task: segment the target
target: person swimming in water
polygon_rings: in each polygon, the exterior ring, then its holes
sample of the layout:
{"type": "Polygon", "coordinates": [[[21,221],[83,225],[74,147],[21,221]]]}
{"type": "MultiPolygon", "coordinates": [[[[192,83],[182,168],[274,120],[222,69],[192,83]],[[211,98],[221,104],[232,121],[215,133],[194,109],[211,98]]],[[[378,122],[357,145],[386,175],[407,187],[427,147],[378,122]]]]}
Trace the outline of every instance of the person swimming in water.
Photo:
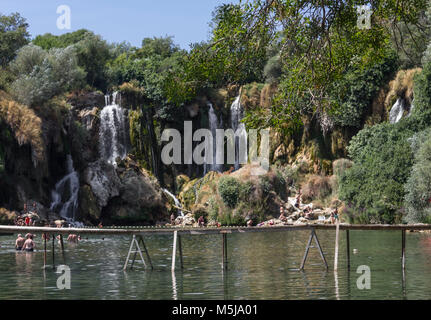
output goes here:
{"type": "Polygon", "coordinates": [[[78,243],[79,240],[81,240],[81,237],[75,234],[70,234],[67,239],[68,242],[78,243]]]}
{"type": "Polygon", "coordinates": [[[35,247],[35,244],[33,240],[33,235],[31,234],[27,234],[26,236],[27,238],[24,243],[22,249],[22,251],[33,252],[35,247]]]}
{"type": "Polygon", "coordinates": [[[20,234],[18,234],[18,236],[16,240],[15,247],[17,251],[21,251],[26,239],[20,234]]]}

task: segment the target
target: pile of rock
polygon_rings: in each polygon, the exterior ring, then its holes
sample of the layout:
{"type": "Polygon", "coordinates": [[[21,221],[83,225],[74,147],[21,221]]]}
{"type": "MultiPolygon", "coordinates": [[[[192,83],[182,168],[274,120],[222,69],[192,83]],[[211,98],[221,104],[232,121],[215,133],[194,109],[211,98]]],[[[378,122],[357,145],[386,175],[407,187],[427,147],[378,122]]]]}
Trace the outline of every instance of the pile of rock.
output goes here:
{"type": "MultiPolygon", "coordinates": [[[[179,216],[175,219],[175,223],[174,226],[177,227],[198,227],[198,224],[195,219],[193,215],[194,214],[189,213],[183,216],[179,216]]],[[[173,226],[168,224],[167,224],[167,226],[173,226]]]]}
{"type": "Polygon", "coordinates": [[[307,204],[300,204],[297,207],[296,201],[296,197],[289,197],[285,207],[287,213],[285,221],[278,219],[272,219],[261,223],[257,226],[276,226],[287,225],[310,224],[331,224],[331,220],[330,218],[332,210],[331,208],[322,209],[318,208],[313,208],[313,203],[307,204]]]}

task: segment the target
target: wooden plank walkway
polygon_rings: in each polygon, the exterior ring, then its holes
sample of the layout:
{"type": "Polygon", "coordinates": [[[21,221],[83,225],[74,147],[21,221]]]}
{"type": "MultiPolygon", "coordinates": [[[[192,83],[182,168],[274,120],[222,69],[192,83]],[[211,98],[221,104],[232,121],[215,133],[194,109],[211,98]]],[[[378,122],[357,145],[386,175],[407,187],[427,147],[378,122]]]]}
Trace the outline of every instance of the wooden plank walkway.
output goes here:
{"type": "MultiPolygon", "coordinates": [[[[0,226],[0,233],[8,234],[13,233],[24,233],[28,232],[33,233],[78,234],[124,235],[153,234],[173,234],[174,230],[179,234],[213,234],[234,233],[257,232],[275,232],[295,230],[308,230],[312,229],[319,230],[335,230],[337,225],[311,224],[302,224],[298,225],[292,225],[261,227],[247,227],[243,226],[229,227],[188,227],[181,228],[169,227],[115,227],[93,228],[63,228],[41,227],[17,226],[0,226]]],[[[365,225],[353,224],[340,224],[339,225],[340,230],[406,230],[418,231],[431,230],[431,224],[390,225],[378,224],[369,224],[365,225]]]]}
{"type": "MultiPolygon", "coordinates": [[[[200,227],[196,228],[190,227],[138,227],[134,226],[124,227],[115,227],[93,228],[88,227],[80,228],[63,228],[41,227],[17,226],[4,226],[0,225],[0,234],[29,233],[42,233],[56,235],[60,235],[60,243],[63,260],[65,260],[64,253],[63,236],[67,234],[77,234],[81,235],[85,234],[102,235],[129,235],[133,237],[124,267],[125,270],[129,263],[130,254],[134,253],[133,260],[130,267],[133,267],[138,252],[145,267],[146,265],[139,242],[141,243],[150,266],[153,268],[150,257],[145,245],[144,237],[151,235],[173,235],[172,270],[173,272],[176,266],[177,240],[180,257],[180,262],[181,270],[183,267],[183,258],[181,240],[181,235],[204,235],[217,234],[222,235],[222,267],[225,271],[228,265],[227,256],[228,247],[227,242],[227,234],[238,233],[265,232],[277,232],[303,230],[307,230],[311,231],[310,238],[306,247],[300,269],[303,271],[313,237],[315,241],[321,257],[327,270],[328,265],[316,234],[316,230],[333,230],[337,232],[336,236],[334,264],[334,270],[336,271],[338,267],[338,245],[339,239],[338,232],[342,230],[346,231],[347,249],[347,268],[350,269],[350,243],[349,230],[400,231],[401,231],[401,262],[403,271],[405,270],[406,256],[406,240],[405,235],[406,231],[420,231],[431,230],[431,224],[401,224],[395,225],[373,224],[362,225],[354,224],[342,224],[338,223],[338,225],[316,224],[306,224],[260,227],[247,227],[243,226],[227,227],[200,227]]],[[[46,242],[44,245],[44,265],[46,265],[46,242]]],[[[52,249],[53,255],[52,259],[54,264],[54,237],[52,237],[53,241],[53,245],[52,249]]]]}

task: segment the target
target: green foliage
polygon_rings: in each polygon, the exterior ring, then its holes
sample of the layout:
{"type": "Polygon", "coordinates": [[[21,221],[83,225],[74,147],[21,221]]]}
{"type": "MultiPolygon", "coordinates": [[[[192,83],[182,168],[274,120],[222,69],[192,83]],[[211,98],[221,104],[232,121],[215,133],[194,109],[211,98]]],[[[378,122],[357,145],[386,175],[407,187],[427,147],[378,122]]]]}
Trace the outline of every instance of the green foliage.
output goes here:
{"type": "Polygon", "coordinates": [[[14,59],[17,50],[28,43],[29,40],[28,25],[23,17],[21,17],[19,13],[14,13],[8,16],[0,14],[0,67],[5,67],[8,63],[14,59]]]}
{"type": "Polygon", "coordinates": [[[37,36],[33,41],[34,44],[46,50],[49,50],[53,48],[65,48],[71,46],[75,46],[79,66],[83,68],[86,72],[86,82],[92,87],[94,87],[103,91],[106,90],[108,83],[107,84],[106,64],[111,58],[111,53],[116,52],[117,54],[128,49],[124,44],[117,46],[109,46],[106,41],[102,39],[99,35],[96,35],[92,32],[85,29],[81,29],[74,32],[68,33],[58,36],[53,35],[49,33],[37,36]],[[111,52],[111,49],[116,50],[111,52]]]}
{"type": "Polygon", "coordinates": [[[11,64],[11,69],[16,76],[16,80],[11,84],[11,91],[18,102],[31,106],[36,104],[42,103],[59,94],[67,91],[79,85],[84,77],[84,73],[78,66],[74,47],[69,47],[62,49],[53,48],[47,52],[37,46],[31,44],[20,49],[16,58],[11,64]]]}
{"type": "Polygon", "coordinates": [[[255,5],[250,2],[243,5],[225,4],[216,7],[211,24],[212,28],[212,39],[208,42],[197,43],[192,45],[190,53],[181,60],[179,70],[171,73],[165,84],[169,101],[176,104],[180,104],[191,99],[206,88],[215,88],[232,84],[243,84],[253,82],[263,82],[263,69],[267,60],[267,47],[271,39],[271,34],[265,23],[256,26],[253,33],[248,33],[249,26],[257,20],[261,22],[261,17],[255,16],[251,10],[255,5]]]}
{"type": "Polygon", "coordinates": [[[331,90],[331,107],[333,110],[330,115],[336,125],[343,126],[360,127],[365,111],[370,107],[374,97],[378,91],[388,79],[395,72],[397,67],[396,58],[393,53],[389,53],[387,58],[385,58],[383,62],[379,62],[364,70],[357,68],[346,73],[339,81],[335,81],[331,90]]]}
{"type": "Polygon", "coordinates": [[[355,214],[353,218],[360,222],[387,223],[393,223],[398,209],[403,206],[404,192],[404,185],[409,175],[413,159],[407,139],[414,133],[409,129],[401,125],[384,123],[361,130],[351,141],[348,151],[354,163],[352,167],[343,173],[340,178],[340,199],[346,202],[355,214]]]}
{"type": "Polygon", "coordinates": [[[263,70],[264,76],[264,77],[267,83],[274,83],[278,82],[282,74],[282,69],[281,60],[279,55],[278,55],[271,57],[267,62],[263,70]]]}
{"type": "MultiPolygon", "coordinates": [[[[427,47],[426,47],[431,35],[431,16],[426,16],[425,10],[418,15],[418,21],[416,24],[412,23],[408,23],[398,22],[393,30],[392,39],[392,45],[398,53],[401,68],[406,69],[417,67],[421,66],[421,61],[422,56],[427,47]]],[[[422,61],[423,65],[426,63],[422,61]]],[[[430,4],[428,8],[431,8],[430,4]]]]}
{"type": "Polygon", "coordinates": [[[234,178],[229,176],[224,176],[220,178],[218,185],[218,191],[223,201],[228,207],[233,208],[237,205],[238,200],[240,193],[240,182],[234,178]]]}
{"type": "Polygon", "coordinates": [[[252,182],[251,181],[247,181],[245,182],[240,184],[239,191],[239,197],[240,201],[242,201],[246,202],[250,201],[251,195],[254,188],[254,186],[252,182]]]}
{"type": "Polygon", "coordinates": [[[171,37],[149,38],[144,39],[141,48],[120,54],[116,59],[109,63],[109,74],[111,81],[114,85],[119,85],[125,82],[135,81],[139,87],[144,88],[146,98],[155,102],[164,103],[166,99],[165,85],[168,74],[171,72],[175,73],[178,68],[179,62],[184,54],[173,42],[171,37]]]}
{"type": "Polygon", "coordinates": [[[266,175],[262,176],[261,176],[259,181],[259,185],[262,191],[262,194],[264,198],[267,197],[273,188],[272,184],[268,176],[266,175]]]}
{"type": "Polygon", "coordinates": [[[346,159],[340,158],[342,159],[337,159],[337,160],[333,162],[333,174],[339,177],[348,169],[352,167],[353,163],[353,162],[348,159],[346,159]]]}
{"type": "Polygon", "coordinates": [[[224,212],[218,216],[218,222],[223,226],[238,226],[245,225],[245,221],[243,217],[239,215],[235,215],[229,210],[225,212],[224,212]]]}
{"type": "Polygon", "coordinates": [[[411,146],[414,153],[414,164],[412,168],[410,176],[405,186],[405,200],[406,212],[405,221],[409,223],[431,223],[431,191],[430,187],[431,183],[431,131],[429,129],[417,134],[411,139],[411,146]]]}
{"type": "Polygon", "coordinates": [[[424,53],[422,59],[422,64],[425,65],[431,62],[431,41],[430,41],[427,47],[427,48],[424,53]]]}
{"type": "Polygon", "coordinates": [[[72,45],[76,44],[81,41],[85,39],[85,37],[92,31],[85,29],[81,29],[74,32],[67,33],[58,36],[47,33],[43,35],[39,35],[31,42],[35,45],[47,50],[54,48],[65,48],[72,45]]]}
{"type": "Polygon", "coordinates": [[[84,38],[75,45],[78,63],[86,72],[86,82],[91,86],[101,90],[105,91],[107,87],[107,76],[105,71],[105,67],[110,57],[110,48],[106,41],[99,36],[89,32],[84,35],[84,38]]]}

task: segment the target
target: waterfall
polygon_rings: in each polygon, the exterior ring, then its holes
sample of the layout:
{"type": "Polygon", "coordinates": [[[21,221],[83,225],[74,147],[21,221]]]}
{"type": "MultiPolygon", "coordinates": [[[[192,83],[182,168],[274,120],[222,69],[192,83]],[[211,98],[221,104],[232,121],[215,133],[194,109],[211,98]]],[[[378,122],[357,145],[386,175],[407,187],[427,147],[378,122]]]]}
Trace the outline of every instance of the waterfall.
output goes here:
{"type": "Polygon", "coordinates": [[[398,98],[396,102],[393,106],[390,111],[389,118],[389,122],[392,124],[396,123],[400,121],[404,113],[404,105],[405,103],[403,99],[399,98],[398,98]]]}
{"type": "Polygon", "coordinates": [[[109,94],[105,96],[105,103],[106,105],[101,112],[100,118],[101,120],[99,134],[99,140],[100,154],[101,158],[112,164],[116,165],[116,159],[118,158],[124,159],[127,154],[127,133],[126,118],[124,114],[124,109],[120,107],[121,101],[121,95],[114,91],[112,98],[113,98],[111,103],[109,94]]]}
{"type": "Polygon", "coordinates": [[[235,159],[234,170],[238,170],[240,166],[240,160],[239,139],[242,138],[246,138],[247,134],[245,126],[241,121],[243,119],[243,115],[244,111],[241,105],[240,100],[240,94],[234,101],[231,106],[231,126],[235,134],[239,129],[239,134],[235,138],[235,159]]]}
{"type": "Polygon", "coordinates": [[[217,154],[223,154],[224,150],[217,148],[216,139],[216,130],[222,128],[222,121],[219,121],[216,114],[212,104],[208,102],[209,112],[208,111],[209,126],[212,134],[213,140],[213,163],[211,164],[204,164],[204,176],[207,172],[211,171],[222,172],[223,170],[223,164],[217,164],[216,160],[217,158],[217,154]]]}
{"type": "Polygon", "coordinates": [[[71,155],[67,155],[67,171],[65,176],[55,185],[55,189],[51,192],[52,201],[50,206],[50,210],[58,213],[62,217],[70,221],[74,221],[76,212],[78,207],[79,179],[78,173],[75,170],[73,166],[73,161],[71,155]]]}
{"type": "MultiPolygon", "coordinates": [[[[176,206],[176,207],[181,208],[182,208],[180,201],[168,190],[164,188],[162,188],[162,192],[163,191],[173,199],[176,206]]],[[[183,211],[180,209],[178,209],[178,211],[179,215],[184,216],[183,211]]]]}

